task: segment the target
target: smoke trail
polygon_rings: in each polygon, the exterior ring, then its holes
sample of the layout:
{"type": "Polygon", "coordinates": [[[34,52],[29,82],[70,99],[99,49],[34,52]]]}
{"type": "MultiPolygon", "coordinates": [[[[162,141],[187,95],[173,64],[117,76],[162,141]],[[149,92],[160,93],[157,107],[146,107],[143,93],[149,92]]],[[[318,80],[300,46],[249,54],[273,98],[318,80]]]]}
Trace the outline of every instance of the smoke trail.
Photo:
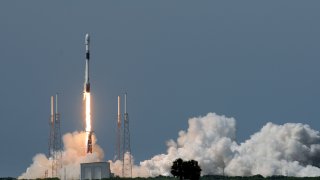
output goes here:
{"type": "MultiPolygon", "coordinates": [[[[59,173],[60,177],[64,177],[64,168],[67,173],[67,179],[78,179],[80,176],[80,163],[93,162],[102,161],[104,154],[103,150],[96,143],[96,139],[93,134],[93,154],[86,154],[85,151],[86,145],[84,140],[86,137],[86,132],[75,132],[73,133],[68,133],[63,136],[64,150],[62,153],[62,169],[59,169],[59,173]]],[[[50,157],[49,159],[43,154],[37,154],[33,159],[33,163],[27,169],[18,179],[29,179],[44,178],[46,170],[50,178],[52,171],[52,160],[50,157]]]]}
{"type": "MultiPolygon", "coordinates": [[[[189,127],[187,131],[180,131],[179,136],[176,141],[170,139],[167,143],[168,148],[166,154],[157,155],[149,160],[142,161],[139,166],[134,166],[133,171],[134,177],[139,176],[143,177],[163,175],[166,176],[170,175],[170,169],[173,161],[178,158],[189,160],[193,159],[199,162],[202,169],[202,175],[213,174],[219,174],[246,176],[258,174],[265,176],[277,175],[302,176],[320,176],[320,140],[319,132],[312,129],[307,125],[290,123],[279,125],[268,123],[258,132],[253,135],[245,143],[237,144],[235,140],[236,122],[234,118],[229,118],[212,113],[210,113],[203,117],[190,118],[189,123],[189,127]]],[[[117,175],[120,162],[111,163],[111,168],[117,175]]]]}

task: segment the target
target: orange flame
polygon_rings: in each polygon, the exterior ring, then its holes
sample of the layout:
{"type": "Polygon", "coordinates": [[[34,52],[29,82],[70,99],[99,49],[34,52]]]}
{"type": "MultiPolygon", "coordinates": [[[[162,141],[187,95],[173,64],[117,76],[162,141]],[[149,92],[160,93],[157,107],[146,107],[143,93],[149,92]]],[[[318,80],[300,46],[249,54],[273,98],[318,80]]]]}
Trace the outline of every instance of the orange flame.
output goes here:
{"type": "Polygon", "coordinates": [[[90,92],[84,92],[85,109],[85,130],[87,135],[86,138],[86,146],[88,146],[88,137],[91,131],[92,131],[91,124],[91,97],[90,92]]]}

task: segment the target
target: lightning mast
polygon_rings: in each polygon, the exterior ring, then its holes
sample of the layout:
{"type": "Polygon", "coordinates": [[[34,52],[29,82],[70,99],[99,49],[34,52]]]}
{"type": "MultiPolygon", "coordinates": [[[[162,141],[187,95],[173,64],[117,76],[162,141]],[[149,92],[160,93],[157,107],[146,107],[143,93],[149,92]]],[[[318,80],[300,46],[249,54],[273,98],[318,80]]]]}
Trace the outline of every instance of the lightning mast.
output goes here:
{"type": "Polygon", "coordinates": [[[116,154],[114,160],[120,160],[122,156],[121,155],[121,107],[120,96],[118,96],[118,106],[117,123],[117,130],[116,139],[117,137],[116,142],[116,154]]]}
{"type": "Polygon", "coordinates": [[[122,160],[123,165],[122,170],[122,176],[125,177],[132,177],[132,159],[130,143],[130,139],[129,122],[129,116],[127,112],[127,93],[125,93],[124,102],[124,122],[123,141],[123,151],[122,160]]]}
{"type": "Polygon", "coordinates": [[[62,152],[61,153],[62,147],[61,141],[60,122],[60,114],[58,111],[58,94],[56,94],[55,102],[54,101],[54,96],[51,96],[51,112],[49,126],[50,124],[50,129],[49,148],[49,158],[53,159],[52,160],[52,177],[58,177],[58,169],[61,168],[61,164],[62,152]],[[54,104],[54,102],[55,103],[55,107],[54,104]],[[55,113],[54,111],[55,109],[55,113]]]}
{"type": "Polygon", "coordinates": [[[52,96],[50,97],[51,103],[50,101],[51,109],[50,107],[51,111],[49,123],[50,131],[49,137],[48,150],[48,156],[49,158],[52,157],[53,153],[53,149],[54,135],[54,96],[52,96]]]}

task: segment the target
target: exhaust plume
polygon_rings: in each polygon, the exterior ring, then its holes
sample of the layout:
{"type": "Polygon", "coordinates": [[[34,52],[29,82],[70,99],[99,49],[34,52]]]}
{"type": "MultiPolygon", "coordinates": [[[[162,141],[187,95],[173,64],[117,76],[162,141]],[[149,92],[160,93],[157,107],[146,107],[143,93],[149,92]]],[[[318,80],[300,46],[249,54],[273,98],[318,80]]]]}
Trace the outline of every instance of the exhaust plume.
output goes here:
{"type": "MultiPolygon", "coordinates": [[[[96,136],[92,135],[93,152],[89,154],[85,153],[86,145],[84,139],[86,139],[86,132],[74,132],[72,133],[68,133],[63,136],[64,149],[62,153],[62,167],[58,171],[59,177],[64,177],[64,168],[66,172],[67,179],[78,179],[80,176],[80,163],[97,162],[103,160],[104,154],[103,150],[96,143],[96,136]]],[[[33,158],[33,162],[22,175],[17,178],[20,179],[29,179],[44,178],[47,170],[48,177],[51,177],[52,171],[52,159],[47,157],[43,154],[38,154],[33,158]]]]}
{"type": "MultiPolygon", "coordinates": [[[[167,143],[168,148],[166,154],[157,155],[149,160],[142,161],[139,166],[133,166],[133,176],[145,177],[162,175],[167,176],[171,175],[170,170],[173,161],[178,158],[186,160],[197,160],[202,170],[202,175],[207,175],[212,174],[216,175],[245,176],[260,174],[264,176],[280,175],[297,176],[301,177],[306,176],[320,176],[320,136],[318,131],[311,129],[308,125],[291,123],[287,123],[283,125],[268,123],[258,132],[254,134],[247,140],[239,145],[235,140],[236,126],[236,122],[234,118],[230,118],[213,113],[209,113],[203,117],[197,117],[189,119],[189,127],[187,131],[180,131],[179,136],[176,141],[170,139],[167,143]]],[[[120,169],[121,162],[117,161],[111,164],[111,168],[116,175],[120,175],[118,169],[120,169]]]]}
{"type": "MultiPolygon", "coordinates": [[[[173,161],[178,158],[186,160],[197,160],[202,170],[202,175],[212,175],[249,176],[259,174],[266,176],[279,175],[305,177],[306,176],[320,176],[320,135],[318,131],[314,130],[308,125],[297,123],[287,123],[282,125],[278,125],[273,123],[268,123],[259,131],[251,136],[248,140],[239,144],[235,141],[236,133],[236,119],[230,118],[213,113],[209,113],[205,116],[192,118],[188,120],[189,125],[188,129],[180,131],[176,140],[170,140],[166,143],[168,148],[166,153],[157,155],[150,159],[140,162],[139,165],[133,165],[132,173],[133,177],[152,177],[161,175],[166,176],[171,176],[170,171],[173,161]]],[[[93,154],[86,154],[80,147],[86,148],[85,140],[86,136],[86,132],[75,132],[64,135],[63,139],[64,147],[62,163],[62,167],[67,169],[67,179],[78,178],[80,174],[80,163],[102,161],[104,155],[103,151],[96,143],[96,139],[93,135],[93,154]]],[[[33,158],[33,162],[27,170],[19,178],[31,179],[44,177],[45,171],[48,170],[48,175],[51,175],[51,169],[52,161],[43,154],[38,154],[33,158]]],[[[122,176],[122,162],[118,160],[114,162],[110,161],[111,168],[111,172],[118,176],[122,176]]],[[[63,178],[63,169],[60,169],[59,174],[63,178]]],[[[129,153],[125,156],[132,156],[129,153]]]]}

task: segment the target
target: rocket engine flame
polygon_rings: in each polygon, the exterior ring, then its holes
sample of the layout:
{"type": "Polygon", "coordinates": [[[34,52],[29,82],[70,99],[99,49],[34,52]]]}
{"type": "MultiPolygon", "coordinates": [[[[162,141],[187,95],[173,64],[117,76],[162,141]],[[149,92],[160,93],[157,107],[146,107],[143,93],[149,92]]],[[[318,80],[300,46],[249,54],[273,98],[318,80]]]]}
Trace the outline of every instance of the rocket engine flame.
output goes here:
{"type": "Polygon", "coordinates": [[[85,127],[86,137],[85,141],[86,147],[86,153],[92,153],[92,137],[91,139],[92,134],[91,117],[91,96],[90,92],[84,92],[85,114],[85,127]]]}
{"type": "Polygon", "coordinates": [[[85,109],[85,131],[87,132],[91,132],[92,128],[91,127],[91,101],[90,103],[91,99],[91,95],[90,92],[84,92],[85,109]]]}

